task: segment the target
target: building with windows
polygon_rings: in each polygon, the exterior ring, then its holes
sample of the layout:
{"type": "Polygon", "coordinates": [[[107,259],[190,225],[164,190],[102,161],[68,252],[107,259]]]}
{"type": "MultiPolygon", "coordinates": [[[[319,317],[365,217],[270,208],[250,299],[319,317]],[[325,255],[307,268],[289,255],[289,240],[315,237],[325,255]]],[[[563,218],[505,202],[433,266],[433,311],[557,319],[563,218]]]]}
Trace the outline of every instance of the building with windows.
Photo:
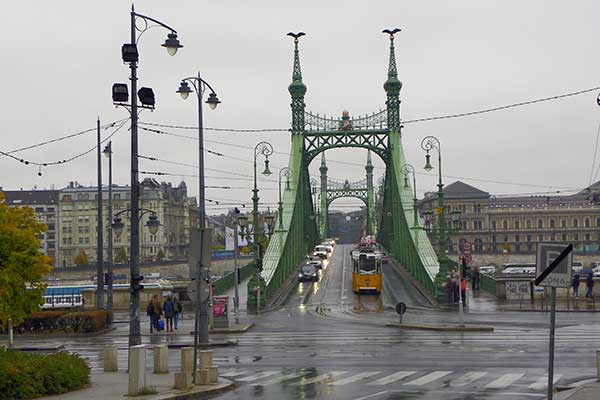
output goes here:
{"type": "Polygon", "coordinates": [[[59,233],[57,228],[58,222],[58,190],[32,190],[2,191],[5,196],[4,202],[11,207],[31,207],[35,212],[38,220],[47,225],[47,230],[40,235],[40,251],[44,254],[52,258],[52,264],[56,267],[57,247],[59,237],[59,233]]]}
{"type": "MultiPolygon", "coordinates": [[[[159,183],[153,179],[147,178],[141,183],[140,200],[140,208],[153,211],[161,224],[157,233],[152,235],[145,225],[151,213],[145,213],[140,220],[140,253],[141,261],[151,261],[159,258],[178,259],[187,258],[187,247],[189,243],[191,227],[197,226],[197,203],[195,198],[187,196],[187,187],[183,181],[179,186],[173,187],[171,183],[159,183]]],[[[71,181],[67,187],[58,191],[60,238],[57,266],[70,267],[76,265],[75,258],[83,253],[90,264],[96,262],[97,244],[97,187],[92,186],[88,187],[83,186],[71,181]]],[[[124,224],[121,234],[113,234],[113,258],[115,263],[124,262],[128,259],[130,242],[130,226],[128,210],[130,206],[130,187],[113,185],[113,215],[122,212],[119,216],[124,224]]],[[[107,260],[108,237],[107,232],[111,222],[108,216],[108,186],[103,191],[104,256],[107,260]]]]}
{"type": "MultiPolygon", "coordinates": [[[[600,228],[600,199],[596,193],[600,188],[600,182],[572,195],[538,196],[511,196],[493,195],[457,180],[444,188],[444,201],[445,211],[450,227],[450,211],[457,210],[461,212],[457,231],[450,234],[447,240],[447,253],[454,254],[462,250],[463,243],[469,240],[472,244],[472,254],[533,254],[536,250],[535,243],[544,242],[572,243],[577,253],[593,253],[600,252],[599,240],[600,228]]],[[[425,216],[428,209],[435,216],[437,201],[437,193],[426,193],[424,199],[419,202],[420,214],[425,216]]],[[[424,221],[434,228],[437,221],[436,217],[429,217],[432,221],[424,221]]],[[[435,237],[431,237],[432,241],[436,241],[435,237]]]]}

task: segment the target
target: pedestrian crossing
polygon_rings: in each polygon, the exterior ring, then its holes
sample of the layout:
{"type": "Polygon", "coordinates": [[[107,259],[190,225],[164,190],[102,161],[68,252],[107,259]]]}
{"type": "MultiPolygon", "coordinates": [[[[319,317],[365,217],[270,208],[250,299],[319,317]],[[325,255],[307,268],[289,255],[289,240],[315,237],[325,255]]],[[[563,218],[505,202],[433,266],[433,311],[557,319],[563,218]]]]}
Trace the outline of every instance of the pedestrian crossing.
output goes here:
{"type": "MultiPolygon", "coordinates": [[[[234,369],[221,371],[220,376],[236,381],[241,384],[246,383],[255,387],[259,386],[264,387],[283,383],[293,386],[303,386],[315,384],[333,386],[360,385],[380,387],[398,386],[403,388],[429,390],[449,387],[454,388],[477,388],[477,390],[505,390],[513,387],[534,392],[541,392],[545,390],[547,383],[547,375],[537,375],[523,371],[515,371],[503,373],[492,371],[462,371],[442,370],[430,371],[426,370],[386,371],[377,370],[373,371],[323,370],[310,368],[295,370],[248,370],[234,369]]],[[[557,373],[554,378],[555,384],[565,376],[557,373]]]]}

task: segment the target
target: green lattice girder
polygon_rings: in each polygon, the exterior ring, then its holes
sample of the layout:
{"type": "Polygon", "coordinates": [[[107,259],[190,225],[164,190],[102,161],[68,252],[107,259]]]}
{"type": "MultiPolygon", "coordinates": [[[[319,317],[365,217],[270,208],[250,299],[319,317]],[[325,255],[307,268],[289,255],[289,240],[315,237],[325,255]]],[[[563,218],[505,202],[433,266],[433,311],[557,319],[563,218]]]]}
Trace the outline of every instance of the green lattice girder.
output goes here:
{"type": "Polygon", "coordinates": [[[363,148],[372,151],[377,154],[385,161],[387,161],[388,153],[388,129],[368,129],[370,130],[345,131],[341,130],[335,131],[309,131],[304,133],[305,141],[305,156],[309,164],[319,153],[327,150],[337,148],[363,148]]]}
{"type": "Polygon", "coordinates": [[[275,229],[263,258],[263,269],[261,275],[265,282],[267,289],[267,297],[272,296],[286,281],[292,272],[296,272],[298,265],[312,247],[319,239],[311,196],[308,169],[303,156],[303,137],[299,135],[292,135],[291,154],[288,167],[293,171],[290,180],[290,190],[283,191],[283,230],[275,229]]]}
{"type": "Polygon", "coordinates": [[[433,293],[434,289],[434,280],[439,268],[437,256],[421,223],[418,229],[413,228],[413,194],[411,186],[405,189],[400,167],[405,164],[405,160],[400,133],[392,131],[389,135],[390,151],[390,163],[387,164],[384,191],[383,206],[380,218],[378,241],[384,245],[396,260],[408,268],[411,274],[426,288],[433,293]]]}

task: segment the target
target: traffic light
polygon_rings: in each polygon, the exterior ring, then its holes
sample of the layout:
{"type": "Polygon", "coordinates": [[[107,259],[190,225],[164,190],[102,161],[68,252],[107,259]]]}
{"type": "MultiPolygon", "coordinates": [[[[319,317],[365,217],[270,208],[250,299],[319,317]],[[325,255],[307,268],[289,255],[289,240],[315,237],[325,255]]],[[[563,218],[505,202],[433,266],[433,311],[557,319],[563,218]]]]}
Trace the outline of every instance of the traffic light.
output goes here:
{"type": "Polygon", "coordinates": [[[145,287],[141,283],[144,279],[145,278],[141,275],[135,275],[131,277],[131,289],[132,293],[134,293],[143,289],[145,287]]]}

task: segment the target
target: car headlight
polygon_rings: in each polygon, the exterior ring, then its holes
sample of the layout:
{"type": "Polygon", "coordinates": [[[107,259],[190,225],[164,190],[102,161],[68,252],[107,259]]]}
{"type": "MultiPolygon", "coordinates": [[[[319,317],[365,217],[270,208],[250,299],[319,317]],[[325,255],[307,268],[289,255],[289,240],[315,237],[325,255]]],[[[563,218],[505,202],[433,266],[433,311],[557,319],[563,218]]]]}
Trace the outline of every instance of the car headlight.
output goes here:
{"type": "Polygon", "coordinates": [[[301,274],[299,274],[298,277],[300,278],[304,275],[301,274]]]}

